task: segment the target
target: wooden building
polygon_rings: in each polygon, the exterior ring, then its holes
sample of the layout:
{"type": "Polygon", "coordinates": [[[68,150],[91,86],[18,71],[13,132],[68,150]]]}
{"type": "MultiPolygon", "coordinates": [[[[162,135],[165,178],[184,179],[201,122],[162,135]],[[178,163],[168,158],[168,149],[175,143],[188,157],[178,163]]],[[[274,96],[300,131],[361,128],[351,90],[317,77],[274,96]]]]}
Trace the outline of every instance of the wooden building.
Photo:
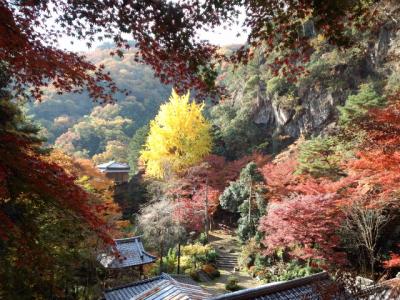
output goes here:
{"type": "Polygon", "coordinates": [[[125,183],[129,181],[129,176],[130,168],[128,164],[124,163],[120,163],[113,161],[112,161],[98,165],[97,166],[98,169],[117,184],[120,184],[125,183]]]}

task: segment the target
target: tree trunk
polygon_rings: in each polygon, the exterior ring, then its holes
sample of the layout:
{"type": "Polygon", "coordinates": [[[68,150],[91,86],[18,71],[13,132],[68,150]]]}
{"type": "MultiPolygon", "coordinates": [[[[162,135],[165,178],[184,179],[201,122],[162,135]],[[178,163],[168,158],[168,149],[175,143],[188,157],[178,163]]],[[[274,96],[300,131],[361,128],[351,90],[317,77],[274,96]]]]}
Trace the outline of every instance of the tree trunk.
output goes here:
{"type": "Polygon", "coordinates": [[[369,251],[370,260],[371,268],[371,278],[373,281],[375,277],[373,276],[375,276],[374,271],[375,259],[374,255],[374,251],[372,250],[373,251],[369,251]]]}

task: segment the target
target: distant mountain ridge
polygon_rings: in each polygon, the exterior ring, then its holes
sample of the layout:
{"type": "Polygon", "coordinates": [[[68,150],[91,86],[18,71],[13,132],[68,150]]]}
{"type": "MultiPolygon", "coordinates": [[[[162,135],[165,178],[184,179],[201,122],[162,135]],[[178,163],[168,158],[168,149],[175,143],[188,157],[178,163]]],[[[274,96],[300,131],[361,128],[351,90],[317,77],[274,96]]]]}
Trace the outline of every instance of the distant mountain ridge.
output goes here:
{"type": "MultiPolygon", "coordinates": [[[[109,42],[92,51],[86,53],[88,59],[98,65],[103,64],[119,88],[129,90],[129,95],[115,94],[116,102],[113,109],[114,117],[118,115],[126,121],[121,128],[107,128],[115,131],[119,131],[119,135],[107,133],[105,137],[100,137],[100,141],[95,142],[99,145],[90,151],[91,155],[106,151],[107,142],[114,140],[127,146],[128,141],[140,127],[144,126],[155,116],[161,103],[167,100],[171,91],[171,87],[161,84],[158,79],[154,77],[153,72],[150,68],[134,61],[135,48],[126,50],[124,57],[111,56],[110,51],[113,45],[109,42]]],[[[87,145],[81,141],[83,133],[81,129],[89,122],[95,109],[99,115],[101,109],[98,103],[94,103],[86,93],[80,94],[68,94],[58,95],[54,88],[49,87],[45,92],[42,103],[29,103],[27,113],[43,127],[43,135],[47,138],[50,145],[57,144],[57,139],[73,137],[70,144],[71,147],[63,150],[75,152],[79,155],[86,156],[84,149],[87,145]]],[[[118,127],[115,121],[112,126],[118,127]]]]}

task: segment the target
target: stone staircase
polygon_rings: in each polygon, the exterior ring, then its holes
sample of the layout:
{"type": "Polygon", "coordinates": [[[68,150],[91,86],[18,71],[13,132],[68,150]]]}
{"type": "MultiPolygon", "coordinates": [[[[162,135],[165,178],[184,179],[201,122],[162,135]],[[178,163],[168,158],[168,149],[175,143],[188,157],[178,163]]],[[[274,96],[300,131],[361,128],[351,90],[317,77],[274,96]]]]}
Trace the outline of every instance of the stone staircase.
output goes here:
{"type": "Polygon", "coordinates": [[[216,264],[218,268],[223,270],[234,271],[234,270],[238,265],[238,253],[233,253],[218,251],[219,256],[216,261],[216,264]]]}

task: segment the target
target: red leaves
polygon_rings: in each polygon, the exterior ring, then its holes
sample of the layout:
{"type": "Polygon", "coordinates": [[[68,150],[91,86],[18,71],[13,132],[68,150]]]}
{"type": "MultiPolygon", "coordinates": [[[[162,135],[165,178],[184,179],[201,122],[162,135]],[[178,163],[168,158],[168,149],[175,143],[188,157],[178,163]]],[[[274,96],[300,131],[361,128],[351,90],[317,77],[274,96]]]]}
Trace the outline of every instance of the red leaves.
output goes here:
{"type": "Polygon", "coordinates": [[[278,51],[286,53],[284,59],[274,64],[275,71],[280,70],[287,75],[289,81],[294,81],[301,70],[301,62],[309,56],[311,51],[310,38],[302,32],[301,24],[312,15],[316,16],[314,24],[316,31],[326,36],[329,43],[344,46],[349,45],[349,40],[346,36],[346,29],[356,20],[365,15],[365,10],[359,8],[356,4],[340,5],[340,1],[329,1],[329,5],[325,6],[308,0],[298,1],[287,1],[284,6],[280,0],[252,1],[241,5],[246,6],[246,15],[242,26],[250,28],[246,46],[241,47],[229,58],[217,52],[218,48],[200,39],[199,32],[224,24],[228,26],[236,21],[240,15],[237,3],[226,1],[222,4],[218,1],[208,1],[204,3],[189,0],[176,2],[162,1],[94,1],[90,0],[76,1],[57,0],[16,2],[1,0],[0,5],[0,60],[5,62],[15,79],[15,89],[20,94],[27,85],[32,87],[31,94],[40,100],[42,87],[52,83],[57,85],[58,92],[81,91],[85,86],[93,98],[106,102],[111,101],[115,86],[108,76],[81,57],[70,52],[57,50],[59,40],[66,36],[85,41],[91,46],[95,40],[113,39],[117,49],[110,54],[122,57],[124,49],[129,48],[129,43],[121,36],[129,33],[139,50],[137,59],[151,65],[162,82],[174,85],[178,92],[196,89],[202,94],[220,92],[222,88],[215,86],[216,72],[215,63],[229,60],[235,63],[247,63],[254,54],[251,49],[257,47],[263,50],[265,55],[278,51]]]}
{"type": "Polygon", "coordinates": [[[219,197],[230,181],[236,180],[239,175],[242,168],[251,161],[254,161],[260,165],[264,163],[268,158],[256,153],[252,155],[244,157],[239,160],[228,162],[222,157],[215,155],[210,155],[198,166],[192,167],[184,174],[175,187],[170,189],[169,193],[178,203],[175,213],[176,217],[191,230],[200,230],[204,225],[206,194],[208,201],[208,213],[211,217],[215,212],[219,204],[219,197]]]}
{"type": "MultiPolygon", "coordinates": [[[[317,180],[307,176],[296,175],[296,155],[292,155],[284,159],[277,159],[275,163],[270,163],[261,168],[266,180],[270,207],[268,214],[260,220],[260,230],[266,233],[263,243],[267,248],[266,254],[283,247],[290,251],[291,255],[303,259],[320,259],[331,264],[345,264],[345,256],[340,250],[340,242],[337,231],[344,217],[343,210],[355,203],[360,203],[370,209],[379,209],[383,206],[389,209],[398,209],[398,195],[400,188],[400,102],[393,99],[390,105],[386,108],[373,110],[360,126],[365,130],[367,138],[364,144],[360,146],[355,158],[345,162],[343,168],[347,175],[334,182],[327,180],[317,180]]],[[[383,263],[386,268],[400,267],[400,256],[396,254],[391,254],[391,259],[383,263]]]]}
{"type": "Polygon", "coordinates": [[[267,235],[262,242],[267,247],[266,254],[270,254],[277,249],[282,248],[288,249],[293,256],[305,260],[310,259],[317,260],[324,264],[327,262],[332,263],[344,264],[346,261],[344,253],[337,251],[340,241],[336,232],[343,216],[337,208],[337,204],[334,195],[330,194],[322,194],[313,196],[302,196],[300,195],[279,204],[274,204],[270,207],[268,215],[261,219],[259,229],[267,235]]]}
{"type": "MultiPolygon", "coordinates": [[[[105,231],[104,222],[96,216],[88,202],[88,194],[82,188],[75,184],[75,177],[69,175],[59,166],[53,163],[46,162],[43,157],[37,154],[33,144],[21,137],[10,134],[4,134],[0,136],[0,165],[6,176],[3,176],[2,185],[7,187],[3,194],[9,195],[10,201],[22,193],[30,193],[39,197],[50,205],[59,209],[67,211],[100,236],[105,242],[112,242],[112,240],[105,231]]],[[[11,217],[7,217],[7,213],[0,210],[2,218],[0,225],[0,231],[7,232],[12,223],[14,230],[18,230],[11,217]]],[[[2,201],[7,201],[7,198],[2,198],[2,201]]]]}
{"type": "Polygon", "coordinates": [[[384,268],[388,269],[395,268],[399,268],[400,266],[400,256],[399,254],[391,253],[390,255],[390,259],[386,260],[383,264],[384,268]]]}

